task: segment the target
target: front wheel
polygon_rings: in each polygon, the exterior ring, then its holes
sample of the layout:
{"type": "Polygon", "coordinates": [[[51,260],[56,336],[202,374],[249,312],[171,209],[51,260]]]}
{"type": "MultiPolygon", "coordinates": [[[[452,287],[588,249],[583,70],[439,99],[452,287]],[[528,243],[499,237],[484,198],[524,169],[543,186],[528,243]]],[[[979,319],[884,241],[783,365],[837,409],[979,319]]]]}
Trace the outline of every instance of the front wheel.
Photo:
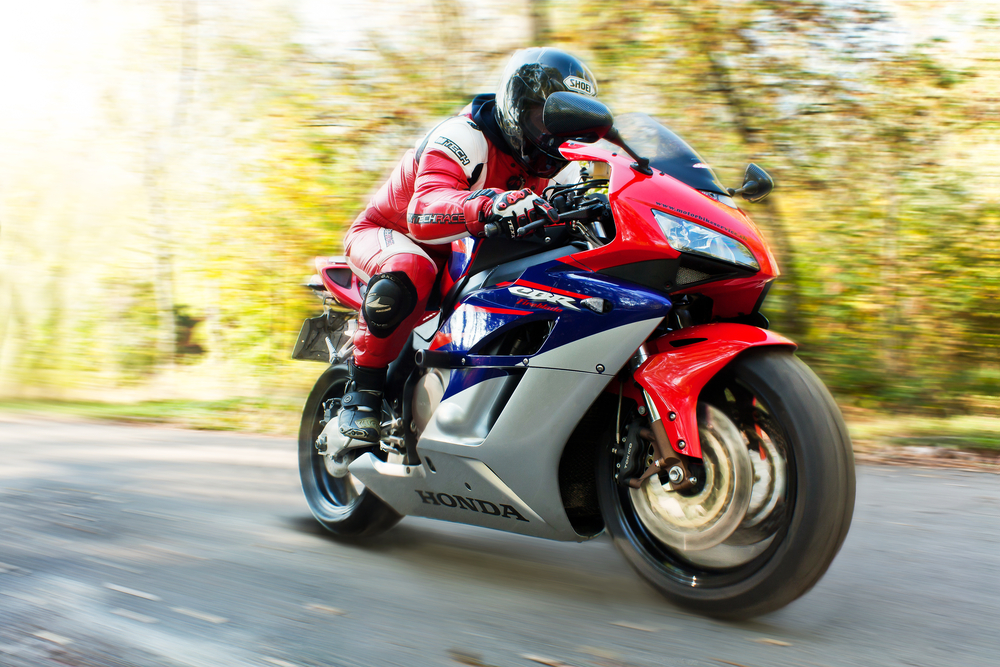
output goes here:
{"type": "Polygon", "coordinates": [[[317,449],[315,443],[323,429],[324,405],[328,400],[343,397],[349,381],[349,373],[346,366],[340,365],[328,368],[316,382],[306,402],[300,427],[298,448],[300,478],[307,503],[314,517],[328,530],[338,535],[355,537],[376,535],[389,529],[400,520],[401,516],[366,488],[348,472],[338,471],[332,475],[325,457],[317,449]]]}
{"type": "Polygon", "coordinates": [[[699,431],[704,457],[690,466],[700,480],[697,488],[675,492],[654,474],[639,490],[617,485],[614,480],[615,459],[610,446],[601,448],[597,474],[599,500],[605,523],[616,545],[631,565],[674,603],[706,615],[725,618],[746,618],[776,610],[804,594],[822,577],[841,546],[851,523],[855,494],[854,460],[847,429],[832,397],[812,371],[787,349],[767,348],[747,352],[735,360],[705,388],[699,398],[699,431]]]}

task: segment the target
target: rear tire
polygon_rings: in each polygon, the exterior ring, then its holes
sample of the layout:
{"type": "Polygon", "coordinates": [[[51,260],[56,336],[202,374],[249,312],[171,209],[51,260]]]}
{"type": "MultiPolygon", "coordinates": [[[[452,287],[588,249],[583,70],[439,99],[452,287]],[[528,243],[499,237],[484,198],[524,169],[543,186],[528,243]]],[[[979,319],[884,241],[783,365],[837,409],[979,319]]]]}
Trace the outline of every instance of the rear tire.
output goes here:
{"type": "Polygon", "coordinates": [[[345,537],[368,537],[384,532],[396,524],[402,517],[374,494],[355,481],[349,473],[342,478],[329,475],[324,458],[316,449],[315,442],[323,429],[324,401],[344,395],[349,379],[348,369],[344,364],[328,368],[316,382],[305,404],[299,432],[299,464],[300,478],[307,503],[314,517],[330,532],[345,537]]]}
{"type": "Polygon", "coordinates": [[[604,521],[614,542],[631,566],[675,604],[710,616],[735,619],[752,617],[779,609],[808,591],[824,574],[844,541],[852,518],[855,495],[854,459],[848,432],[834,400],[816,375],[787,349],[765,348],[748,351],[732,362],[703,390],[698,403],[735,411],[734,394],[751,396],[751,404],[767,414],[768,426],[783,449],[787,482],[767,540],[760,540],[756,550],[746,550],[748,561],[717,565],[694,550],[686,554],[661,542],[641,521],[627,489],[617,485],[612,477],[615,464],[610,445],[600,448],[597,479],[599,500],[604,521]]]}

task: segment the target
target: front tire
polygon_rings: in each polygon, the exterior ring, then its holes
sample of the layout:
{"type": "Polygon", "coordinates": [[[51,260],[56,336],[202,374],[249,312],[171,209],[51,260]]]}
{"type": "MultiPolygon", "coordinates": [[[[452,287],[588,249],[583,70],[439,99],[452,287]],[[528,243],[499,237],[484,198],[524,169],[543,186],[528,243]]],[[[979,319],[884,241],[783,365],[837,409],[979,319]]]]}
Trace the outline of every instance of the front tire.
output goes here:
{"type": "Polygon", "coordinates": [[[349,474],[337,478],[329,473],[324,456],[317,451],[315,443],[323,428],[324,404],[328,399],[342,397],[349,381],[349,373],[345,364],[328,368],[316,382],[305,404],[300,427],[298,448],[300,477],[306,501],[314,517],[330,532],[344,537],[368,537],[384,532],[396,524],[402,517],[349,474]]]}
{"type": "Polygon", "coordinates": [[[733,416],[734,423],[746,425],[745,415],[752,413],[761,423],[748,427],[768,436],[757,439],[767,451],[751,451],[751,456],[782,463],[780,471],[755,470],[755,484],[776,489],[774,479],[782,478],[773,502],[755,501],[757,516],[749,511],[743,525],[725,543],[711,549],[686,551],[662,542],[651,527],[649,512],[636,511],[637,494],[617,485],[613,477],[615,462],[609,447],[601,447],[597,475],[599,500],[605,523],[616,546],[632,566],[675,604],[707,615],[732,619],[747,618],[779,609],[805,593],[822,577],[843,543],[851,522],[856,492],[853,454],[847,429],[832,397],[814,373],[787,349],[767,348],[748,351],[736,359],[705,388],[699,398],[699,416],[709,407],[733,416]],[[759,519],[765,509],[769,516],[759,519]]]}

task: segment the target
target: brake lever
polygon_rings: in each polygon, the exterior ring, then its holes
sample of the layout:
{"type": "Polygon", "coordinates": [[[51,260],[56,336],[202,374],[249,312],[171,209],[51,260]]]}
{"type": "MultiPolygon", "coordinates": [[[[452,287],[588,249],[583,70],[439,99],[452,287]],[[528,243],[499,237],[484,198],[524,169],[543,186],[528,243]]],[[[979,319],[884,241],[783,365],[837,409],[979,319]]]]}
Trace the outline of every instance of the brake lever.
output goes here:
{"type": "Polygon", "coordinates": [[[547,223],[551,224],[550,220],[545,219],[541,220],[538,220],[518,228],[516,235],[519,237],[525,236],[546,225],[547,223]]]}
{"type": "Polygon", "coordinates": [[[544,226],[549,225],[555,226],[565,224],[568,222],[576,220],[586,220],[590,218],[592,214],[603,209],[605,204],[599,203],[590,206],[563,213],[558,214],[559,222],[553,222],[547,219],[537,220],[519,228],[517,232],[517,237],[522,237],[544,226]]]}
{"type": "Polygon", "coordinates": [[[559,214],[560,221],[585,220],[590,218],[591,214],[601,211],[604,207],[604,203],[598,203],[590,206],[559,214]]]}

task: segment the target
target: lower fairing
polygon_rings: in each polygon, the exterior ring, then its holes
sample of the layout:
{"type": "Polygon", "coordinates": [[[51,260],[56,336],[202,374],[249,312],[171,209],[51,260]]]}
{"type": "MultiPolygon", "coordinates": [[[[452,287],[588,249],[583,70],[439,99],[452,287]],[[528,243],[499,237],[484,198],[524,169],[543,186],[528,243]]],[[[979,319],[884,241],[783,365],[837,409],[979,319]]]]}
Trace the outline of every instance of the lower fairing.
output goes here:
{"type": "Polygon", "coordinates": [[[442,519],[557,540],[580,541],[590,538],[574,531],[563,507],[558,480],[559,462],[568,439],[584,414],[610,381],[663,319],[659,316],[603,331],[533,357],[521,376],[505,374],[482,380],[448,396],[438,407],[417,442],[420,465],[387,464],[368,453],[350,464],[351,473],[400,514],[442,519]],[[503,403],[503,410],[493,408],[503,403]]]}

